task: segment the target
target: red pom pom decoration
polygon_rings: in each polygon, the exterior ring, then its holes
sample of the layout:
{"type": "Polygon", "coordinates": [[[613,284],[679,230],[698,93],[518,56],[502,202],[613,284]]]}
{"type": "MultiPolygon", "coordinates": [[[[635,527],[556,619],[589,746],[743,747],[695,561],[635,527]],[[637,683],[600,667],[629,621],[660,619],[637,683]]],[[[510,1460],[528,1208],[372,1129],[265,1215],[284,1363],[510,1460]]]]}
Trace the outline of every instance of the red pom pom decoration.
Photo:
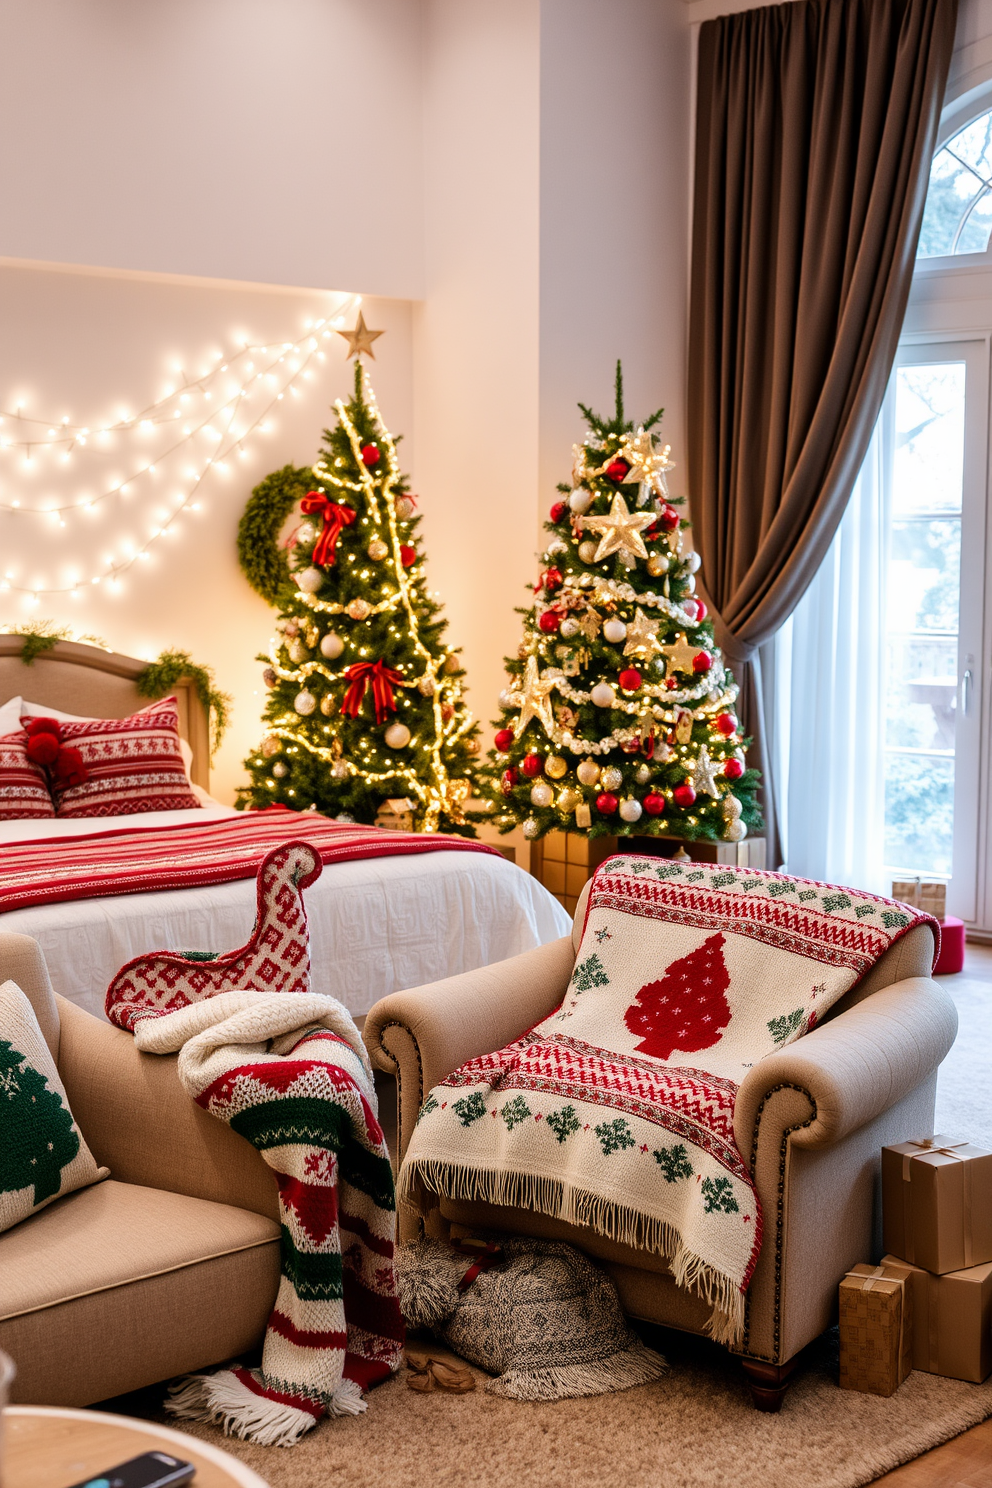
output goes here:
{"type": "Polygon", "coordinates": [[[729,713],[723,713],[716,718],[714,725],[717,731],[725,737],[731,737],[736,731],[738,726],[738,722],[735,716],[729,713]]]}
{"type": "Polygon", "coordinates": [[[623,480],[629,472],[630,468],[629,464],[623,459],[616,459],[606,469],[605,474],[611,479],[618,482],[623,480]]]}
{"type": "Polygon", "coordinates": [[[693,672],[701,674],[708,672],[712,666],[712,657],[707,651],[700,651],[695,656],[693,660],[693,672]]]}
{"type": "Polygon", "coordinates": [[[503,794],[508,796],[519,781],[519,774],[517,770],[511,767],[504,771],[501,781],[501,790],[503,794]]]}
{"type": "Polygon", "coordinates": [[[540,754],[530,753],[524,757],[521,767],[525,775],[530,778],[534,777],[541,773],[543,766],[543,758],[540,754]]]}
{"type": "Polygon", "coordinates": [[[78,748],[71,746],[64,746],[59,749],[55,765],[55,775],[57,783],[63,787],[70,787],[84,784],[88,778],[88,768],[84,765],[81,753],[78,748]]]}
{"type": "Polygon", "coordinates": [[[61,737],[61,725],[57,720],[46,717],[36,717],[24,726],[29,739],[37,734],[52,734],[58,741],[61,737]]]}
{"type": "Polygon", "coordinates": [[[35,764],[44,767],[51,765],[56,759],[60,750],[60,745],[57,736],[53,733],[39,731],[30,735],[27,742],[26,751],[28,759],[35,764]]]}
{"type": "Polygon", "coordinates": [[[636,691],[640,688],[642,680],[641,675],[635,668],[627,668],[620,673],[618,679],[620,687],[624,690],[630,692],[636,691]]]}
{"type": "Polygon", "coordinates": [[[370,444],[362,447],[361,452],[361,458],[366,467],[374,466],[381,460],[381,453],[378,448],[370,444]]]}
{"type": "Polygon", "coordinates": [[[645,796],[643,803],[644,808],[651,816],[659,816],[663,814],[667,804],[666,799],[663,795],[652,792],[645,796]]]}
{"type": "Polygon", "coordinates": [[[679,515],[673,507],[666,505],[660,513],[658,519],[665,530],[670,532],[678,528],[680,520],[679,515]]]}
{"type": "Polygon", "coordinates": [[[597,811],[601,814],[606,815],[612,815],[617,811],[618,805],[618,800],[617,796],[610,792],[604,792],[597,797],[596,804],[597,811]]]}
{"type": "Polygon", "coordinates": [[[506,727],[501,729],[495,734],[494,739],[495,748],[501,752],[508,752],[514,740],[514,731],[510,728],[506,727]]]}
{"type": "Polygon", "coordinates": [[[558,631],[560,624],[560,617],[554,610],[546,610],[540,615],[538,623],[540,630],[545,633],[552,634],[558,631]]]}
{"type": "Polygon", "coordinates": [[[732,757],[725,762],[723,769],[723,773],[726,778],[733,780],[738,779],[744,774],[744,767],[740,760],[732,757]]]}
{"type": "Polygon", "coordinates": [[[417,553],[413,546],[403,543],[400,547],[400,553],[401,561],[404,567],[408,568],[414,564],[417,558],[417,553]]]}
{"type": "Polygon", "coordinates": [[[567,504],[563,501],[557,501],[552,506],[550,510],[550,518],[551,522],[556,524],[560,522],[568,510],[567,504]]]}
{"type": "Polygon", "coordinates": [[[550,567],[541,574],[541,586],[549,592],[553,592],[560,588],[563,582],[563,576],[560,570],[555,567],[550,567]]]}
{"type": "Polygon", "coordinates": [[[674,789],[672,794],[674,803],[682,809],[686,809],[692,806],[696,800],[696,793],[693,787],[689,782],[685,782],[674,789]]]}

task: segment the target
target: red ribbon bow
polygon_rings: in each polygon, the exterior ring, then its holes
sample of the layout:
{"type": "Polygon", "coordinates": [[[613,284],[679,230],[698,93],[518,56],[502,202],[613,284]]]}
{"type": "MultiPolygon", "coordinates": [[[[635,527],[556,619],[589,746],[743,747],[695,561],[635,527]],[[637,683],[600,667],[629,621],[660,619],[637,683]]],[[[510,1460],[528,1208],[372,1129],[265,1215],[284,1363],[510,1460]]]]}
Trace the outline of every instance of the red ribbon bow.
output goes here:
{"type": "Polygon", "coordinates": [[[454,1250],[462,1255],[474,1257],[474,1261],[465,1272],[457,1285],[457,1291],[466,1292],[480,1274],[488,1271],[504,1260],[504,1251],[496,1242],[490,1241],[484,1244],[480,1241],[467,1240],[462,1242],[454,1241],[449,1242],[454,1250]]]}
{"type": "Polygon", "coordinates": [[[396,707],[393,686],[403,682],[403,674],[385,664],[381,659],[374,663],[364,662],[351,665],[344,674],[350,684],[345,693],[341,708],[341,714],[355,718],[359,714],[368,684],[371,682],[377,724],[382,724],[387,711],[396,712],[396,707]]]}
{"type": "Polygon", "coordinates": [[[333,502],[321,491],[309,491],[301,501],[301,512],[306,515],[322,515],[324,523],[323,529],[313,551],[312,562],[320,566],[333,566],[335,562],[335,551],[338,538],[343,527],[351,525],[356,519],[356,511],[347,506],[333,502]]]}

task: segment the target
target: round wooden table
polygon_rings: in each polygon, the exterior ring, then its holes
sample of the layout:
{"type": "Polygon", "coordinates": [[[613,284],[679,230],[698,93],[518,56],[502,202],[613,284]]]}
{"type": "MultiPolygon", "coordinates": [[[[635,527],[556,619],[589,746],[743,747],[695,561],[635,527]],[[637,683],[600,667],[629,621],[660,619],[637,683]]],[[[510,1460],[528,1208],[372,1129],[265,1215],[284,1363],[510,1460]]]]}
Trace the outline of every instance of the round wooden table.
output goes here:
{"type": "Polygon", "coordinates": [[[146,1421],[87,1410],[49,1407],[9,1406],[3,1413],[3,1458],[0,1464],[0,1480],[5,1488],[68,1488],[138,1455],[158,1449],[195,1464],[196,1475],[190,1488],[269,1488],[262,1478],[230,1454],[181,1432],[146,1421]]]}

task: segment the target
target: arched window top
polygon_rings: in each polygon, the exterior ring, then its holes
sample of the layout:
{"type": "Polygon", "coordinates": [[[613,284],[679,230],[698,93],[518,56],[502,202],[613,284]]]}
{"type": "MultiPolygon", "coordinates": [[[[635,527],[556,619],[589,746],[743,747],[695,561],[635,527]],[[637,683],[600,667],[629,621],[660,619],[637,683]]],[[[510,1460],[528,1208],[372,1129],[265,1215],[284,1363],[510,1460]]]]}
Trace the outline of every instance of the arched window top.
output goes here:
{"type": "Polygon", "coordinates": [[[935,155],[931,167],[928,192],[917,258],[933,258],[986,252],[992,230],[992,109],[971,121],[950,138],[935,155]]]}

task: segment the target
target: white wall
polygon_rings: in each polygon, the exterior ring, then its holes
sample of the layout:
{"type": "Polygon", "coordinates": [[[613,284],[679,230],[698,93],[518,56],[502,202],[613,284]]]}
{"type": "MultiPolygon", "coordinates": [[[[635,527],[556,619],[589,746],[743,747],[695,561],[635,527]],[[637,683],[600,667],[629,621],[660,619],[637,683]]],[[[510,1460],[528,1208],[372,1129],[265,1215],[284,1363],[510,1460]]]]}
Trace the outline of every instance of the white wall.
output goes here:
{"type": "Polygon", "coordinates": [[[379,295],[414,297],[422,293],[422,235],[420,205],[420,11],[412,0],[87,0],[0,0],[0,107],[4,144],[0,157],[0,256],[313,287],[341,286],[379,295]]]}
{"type": "MultiPolygon", "coordinates": [[[[37,607],[14,591],[0,592],[0,624],[47,618],[102,637],[115,650],[148,659],[175,646],[214,668],[219,686],[236,696],[233,725],[215,764],[214,793],[227,800],[242,777],[241,761],[258,740],[263,687],[255,654],[268,645],[274,615],[241,575],[235,548],[237,524],[253,484],[286,462],[304,465],[314,461],[332,400],[350,391],[352,372],[345,341],[333,335],[311,381],[300,382],[300,397],[284,397],[270,417],[272,432],[250,440],[229,476],[211,473],[199,493],[202,511],[179,518],[175,535],[157,541],[148,560],[123,573],[116,597],[105,584],[79,584],[79,598],[41,595],[37,607]]],[[[11,405],[23,398],[26,411],[90,426],[152,402],[177,380],[177,362],[194,378],[244,336],[254,342],[281,342],[301,335],[307,318],[321,318],[338,298],[334,296],[1,267],[0,277],[0,412],[7,411],[0,436],[16,435],[11,405]]],[[[8,571],[17,584],[62,583],[70,566],[86,579],[103,570],[106,556],[122,557],[124,540],[143,541],[184,483],[184,471],[211,446],[202,440],[158,464],[156,475],[135,482],[131,496],[109,498],[91,513],[69,512],[64,530],[49,518],[23,514],[23,508],[95,495],[145,463],[148,444],[142,436],[119,435],[78,448],[68,466],[51,452],[39,452],[28,470],[14,447],[0,450],[0,502],[22,499],[22,514],[0,512],[0,577],[8,571]]],[[[411,431],[410,307],[401,301],[365,301],[368,324],[387,330],[373,374],[383,413],[395,432],[411,431]]]]}

